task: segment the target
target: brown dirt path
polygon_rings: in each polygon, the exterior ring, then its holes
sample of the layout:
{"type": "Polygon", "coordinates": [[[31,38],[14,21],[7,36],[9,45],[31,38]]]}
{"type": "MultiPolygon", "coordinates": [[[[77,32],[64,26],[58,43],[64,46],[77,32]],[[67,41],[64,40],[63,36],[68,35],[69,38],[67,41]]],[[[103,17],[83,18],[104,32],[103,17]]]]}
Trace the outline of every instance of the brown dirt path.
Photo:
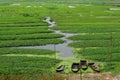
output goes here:
{"type": "Polygon", "coordinates": [[[79,74],[67,74],[64,76],[68,78],[64,79],[65,80],[120,80],[120,74],[114,77],[111,76],[111,73],[107,72],[105,73],[92,73],[82,74],[82,79],[81,79],[79,74]]]}

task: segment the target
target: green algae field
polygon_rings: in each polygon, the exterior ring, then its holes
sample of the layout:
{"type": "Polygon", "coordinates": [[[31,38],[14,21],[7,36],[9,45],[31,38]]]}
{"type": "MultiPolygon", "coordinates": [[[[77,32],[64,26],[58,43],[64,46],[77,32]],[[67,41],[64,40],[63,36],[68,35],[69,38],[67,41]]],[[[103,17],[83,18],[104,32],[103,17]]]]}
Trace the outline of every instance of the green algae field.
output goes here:
{"type": "MultiPolygon", "coordinates": [[[[78,73],[74,74],[70,69],[73,62],[78,62],[81,60],[86,60],[89,62],[95,62],[100,68],[100,73],[96,73],[94,73],[89,67],[87,71],[83,71],[83,80],[107,80],[105,76],[101,76],[102,74],[106,74],[110,76],[111,80],[119,80],[120,78],[115,76],[120,75],[120,0],[0,0],[0,80],[81,80],[73,78],[80,74],[78,73]],[[65,57],[59,56],[63,51],[58,50],[56,46],[67,43],[67,47],[71,48],[74,56],[65,57]],[[49,26],[50,23],[43,22],[46,17],[50,17],[51,21],[55,21],[56,26],[52,27],[49,26]],[[66,66],[64,71],[59,73],[56,72],[56,68],[60,65],[64,65],[66,66]],[[43,48],[37,48],[43,46],[47,46],[48,44],[50,48],[54,47],[53,49],[43,48]],[[96,75],[92,79],[91,77],[87,78],[89,73],[96,75]],[[76,34],[71,36],[66,37],[67,34],[76,34]],[[99,74],[101,77],[94,78],[99,74]],[[61,31],[61,33],[57,33],[57,31],[61,31]],[[70,77],[70,75],[73,76],[74,77],[70,77]],[[66,38],[65,40],[62,38],[66,38]]],[[[60,46],[64,48],[64,45],[60,46]]]]}

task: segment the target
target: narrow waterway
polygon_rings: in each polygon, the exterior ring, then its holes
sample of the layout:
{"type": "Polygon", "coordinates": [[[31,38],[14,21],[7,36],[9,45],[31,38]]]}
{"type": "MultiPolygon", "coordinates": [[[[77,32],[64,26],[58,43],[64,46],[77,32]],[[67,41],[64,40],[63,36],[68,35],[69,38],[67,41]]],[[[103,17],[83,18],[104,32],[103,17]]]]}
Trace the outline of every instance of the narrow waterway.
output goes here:
{"type": "Polygon", "coordinates": [[[76,35],[77,34],[65,33],[64,33],[59,30],[54,30],[51,28],[56,26],[56,22],[51,22],[51,18],[49,17],[48,17],[44,20],[43,21],[48,23],[50,25],[48,27],[50,28],[48,30],[54,31],[55,34],[61,34],[65,36],[59,39],[61,39],[65,41],[64,43],[60,44],[53,44],[42,46],[34,46],[20,47],[21,48],[30,48],[41,49],[45,49],[58,51],[62,54],[60,54],[58,56],[63,58],[72,57],[74,56],[73,49],[69,47],[68,48],[68,44],[72,43],[72,40],[69,40],[68,37],[76,35]]]}

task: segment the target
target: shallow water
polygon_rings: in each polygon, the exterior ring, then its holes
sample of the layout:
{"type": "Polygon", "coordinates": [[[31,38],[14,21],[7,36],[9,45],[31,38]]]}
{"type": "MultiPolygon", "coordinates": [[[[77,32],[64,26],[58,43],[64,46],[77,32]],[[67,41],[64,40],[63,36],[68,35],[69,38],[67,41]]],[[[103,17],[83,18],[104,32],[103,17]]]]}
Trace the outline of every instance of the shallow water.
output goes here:
{"type": "Polygon", "coordinates": [[[42,46],[34,46],[22,47],[19,48],[29,48],[42,49],[46,49],[58,51],[62,54],[59,54],[60,57],[73,57],[74,55],[72,48],[68,47],[68,44],[72,43],[72,41],[68,39],[67,38],[76,34],[66,33],[62,33],[62,32],[58,30],[54,30],[54,32],[57,34],[61,34],[65,36],[59,39],[61,39],[65,41],[65,43],[61,44],[54,44],[42,46]]]}
{"type": "Polygon", "coordinates": [[[74,55],[72,48],[68,47],[68,44],[72,43],[72,41],[68,39],[67,38],[71,36],[75,35],[77,34],[65,33],[64,33],[59,30],[53,30],[52,27],[56,26],[56,23],[54,22],[50,22],[50,18],[49,16],[46,20],[42,20],[48,23],[49,24],[51,25],[47,26],[50,28],[48,30],[54,31],[55,34],[61,34],[65,36],[59,39],[61,39],[65,41],[65,43],[61,44],[54,44],[42,46],[34,46],[20,47],[21,48],[30,48],[41,49],[45,49],[58,51],[62,54],[57,55],[60,57],[64,58],[69,57],[73,57],[74,55]]]}

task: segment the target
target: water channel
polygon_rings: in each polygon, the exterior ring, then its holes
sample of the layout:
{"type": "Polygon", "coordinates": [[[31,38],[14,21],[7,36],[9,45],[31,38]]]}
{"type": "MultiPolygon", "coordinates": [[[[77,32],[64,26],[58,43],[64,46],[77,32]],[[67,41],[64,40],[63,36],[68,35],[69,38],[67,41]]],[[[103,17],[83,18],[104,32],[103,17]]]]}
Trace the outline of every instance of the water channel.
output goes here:
{"type": "Polygon", "coordinates": [[[56,23],[55,22],[51,22],[51,18],[50,17],[46,17],[46,19],[42,21],[49,23],[48,24],[50,25],[48,27],[50,28],[47,30],[50,30],[54,32],[56,34],[61,34],[65,36],[59,39],[61,39],[65,41],[64,43],[60,44],[53,44],[41,46],[34,46],[20,47],[21,48],[30,48],[41,49],[45,49],[58,51],[62,54],[60,54],[58,56],[63,58],[72,57],[74,56],[73,49],[69,47],[68,48],[68,44],[72,43],[73,41],[68,39],[68,37],[76,35],[77,34],[68,33],[64,33],[59,30],[54,30],[51,28],[56,26],[56,23]]]}

